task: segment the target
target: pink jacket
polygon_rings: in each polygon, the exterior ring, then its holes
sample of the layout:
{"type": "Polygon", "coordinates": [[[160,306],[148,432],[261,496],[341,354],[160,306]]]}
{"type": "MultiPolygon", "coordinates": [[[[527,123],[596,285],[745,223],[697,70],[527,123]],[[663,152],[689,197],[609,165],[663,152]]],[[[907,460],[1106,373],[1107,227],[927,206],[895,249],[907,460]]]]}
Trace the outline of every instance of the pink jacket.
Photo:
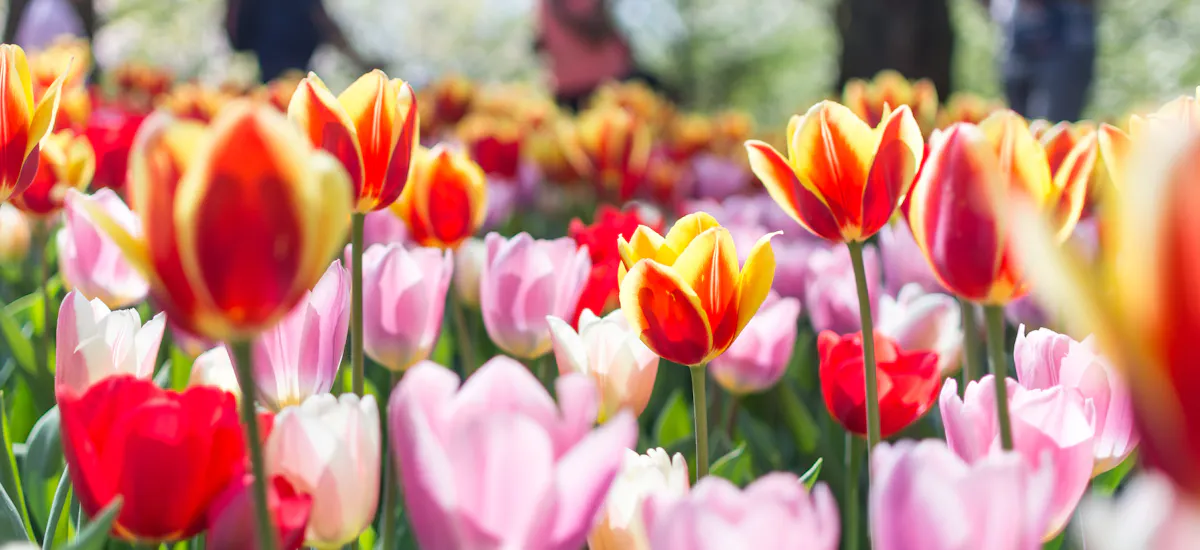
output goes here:
{"type": "Polygon", "coordinates": [[[555,92],[560,95],[569,95],[586,93],[605,81],[626,77],[632,71],[632,56],[629,48],[621,36],[614,34],[597,42],[593,42],[556,17],[550,2],[561,1],[571,13],[584,14],[596,8],[596,3],[603,0],[541,0],[539,14],[541,44],[547,58],[555,92]]]}

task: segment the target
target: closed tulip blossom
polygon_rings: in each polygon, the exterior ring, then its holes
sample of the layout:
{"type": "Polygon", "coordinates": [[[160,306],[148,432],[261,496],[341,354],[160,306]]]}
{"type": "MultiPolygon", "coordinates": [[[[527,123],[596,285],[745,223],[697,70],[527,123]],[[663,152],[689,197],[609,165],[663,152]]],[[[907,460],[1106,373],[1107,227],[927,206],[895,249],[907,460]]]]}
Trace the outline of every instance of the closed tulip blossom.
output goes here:
{"type": "Polygon", "coordinates": [[[837,503],[829,489],[822,483],[817,484],[810,493],[798,477],[791,473],[773,472],[761,477],[742,490],[726,480],[715,476],[702,478],[686,496],[655,495],[649,498],[644,506],[643,516],[651,547],[656,550],[716,550],[762,548],[806,548],[816,550],[833,550],[838,548],[840,527],[837,503]]]}
{"type": "Polygon", "coordinates": [[[454,265],[453,252],[433,248],[417,248],[407,249],[397,244],[372,246],[363,255],[364,302],[364,347],[368,356],[390,370],[400,372],[427,358],[438,340],[443,319],[443,314],[454,265]]]}
{"type": "Polygon", "coordinates": [[[648,404],[657,374],[659,358],[641,342],[636,332],[630,330],[622,312],[613,312],[600,319],[588,309],[580,315],[578,332],[562,319],[551,316],[547,318],[553,342],[555,356],[560,374],[579,373],[589,375],[595,382],[600,394],[600,408],[597,421],[602,423],[622,409],[627,409],[639,416],[648,404]]]}
{"type": "Polygon", "coordinates": [[[487,255],[487,250],[484,242],[480,239],[472,237],[462,242],[454,255],[454,269],[453,284],[456,295],[462,303],[472,307],[478,307],[480,303],[480,277],[487,255]]]}
{"type": "Polygon", "coordinates": [[[1076,389],[1085,399],[1090,400],[1095,411],[1094,476],[1118,466],[1137,446],[1138,440],[1129,390],[1122,376],[1098,350],[1093,336],[1079,343],[1066,336],[1044,329],[1036,330],[1026,335],[1023,326],[1018,334],[1014,351],[1014,361],[1020,385],[1030,389],[1049,389],[1057,386],[1076,389]]]}
{"type": "Polygon", "coordinates": [[[552,344],[547,316],[569,318],[573,313],[586,282],[591,263],[587,248],[578,248],[573,239],[536,240],[524,232],[508,240],[496,233],[489,233],[485,240],[487,256],[480,274],[480,298],[484,323],[489,337],[504,351],[519,358],[530,359],[538,358],[550,351],[552,344]]]}
{"type": "Polygon", "coordinates": [[[419,149],[415,152],[412,173],[404,192],[392,208],[395,213],[407,222],[412,240],[421,246],[445,248],[456,248],[461,242],[475,234],[483,224],[488,213],[488,189],[486,177],[481,168],[463,152],[438,145],[431,150],[419,149]]]}
{"type": "Polygon", "coordinates": [[[231,358],[227,349],[223,346],[218,346],[199,354],[194,360],[190,371],[188,386],[208,386],[218,388],[233,394],[240,399],[241,392],[231,358]]]}
{"type": "MultiPolygon", "coordinates": [[[[149,285],[145,279],[126,259],[117,244],[93,222],[86,209],[78,202],[82,199],[73,192],[67,196],[63,229],[58,232],[56,238],[59,268],[65,286],[75,290],[90,298],[96,298],[113,308],[127,307],[143,300],[149,291],[149,285]]],[[[101,189],[87,199],[106,211],[111,218],[132,234],[140,234],[141,222],[137,217],[111,189],[101,189]]]]}
{"type": "Polygon", "coordinates": [[[1104,550],[1151,549],[1158,550],[1191,550],[1200,538],[1200,507],[1195,500],[1171,483],[1170,479],[1157,472],[1140,472],[1118,494],[1104,497],[1094,493],[1080,505],[1080,517],[1087,520],[1082,522],[1083,541],[1089,549],[1104,550]]]}
{"type": "Polygon", "coordinates": [[[300,405],[285,409],[278,415],[265,445],[267,470],[272,475],[283,476],[297,491],[312,495],[312,510],[304,540],[307,545],[323,548],[335,548],[355,540],[375,519],[380,483],[381,435],[377,405],[373,396],[358,397],[350,392],[337,397],[326,394],[311,396],[300,405]]]}
{"type": "MultiPolygon", "coordinates": [[[[1029,390],[1008,378],[1009,407],[1015,451],[1022,456],[1030,468],[1041,468],[1049,464],[1054,471],[1054,485],[1051,497],[1050,519],[1043,540],[1051,540],[1065,527],[1087,486],[1093,469],[1093,434],[1094,406],[1085,400],[1076,390],[1059,387],[1043,390],[1029,390]]],[[[940,398],[940,408],[948,446],[965,461],[974,464],[1000,449],[993,376],[987,375],[980,380],[968,383],[963,398],[958,398],[956,382],[952,377],[945,382],[940,398]]]]}
{"type": "MultiPolygon", "coordinates": [[[[830,248],[826,247],[811,252],[807,258],[804,278],[807,284],[804,294],[804,305],[814,328],[817,332],[829,330],[842,335],[860,331],[862,326],[855,277],[850,252],[843,247],[830,248]]],[[[879,257],[874,247],[864,247],[863,259],[868,291],[871,298],[871,309],[873,318],[877,317],[882,289],[879,257]]]]}
{"type": "Polygon", "coordinates": [[[9,263],[18,263],[26,258],[30,250],[32,239],[31,223],[25,214],[10,204],[2,203],[0,207],[0,264],[9,263]]]}
{"type": "Polygon", "coordinates": [[[97,517],[103,508],[119,496],[123,503],[111,530],[114,535],[124,540],[155,544],[190,538],[205,529],[207,511],[231,481],[244,472],[246,456],[243,431],[238,419],[235,397],[223,391],[205,387],[191,388],[181,393],[159,388],[152,382],[129,375],[108,376],[81,394],[68,387],[57,391],[64,454],[75,494],[88,517],[97,517]]]}
{"type": "Polygon", "coordinates": [[[454,372],[431,363],[421,363],[409,371],[392,394],[388,415],[395,457],[405,503],[419,546],[444,550],[520,548],[524,550],[575,550],[582,547],[619,469],[625,452],[637,439],[636,421],[630,412],[621,412],[599,428],[593,429],[599,405],[597,392],[590,378],[579,373],[561,376],[555,381],[558,406],[531,372],[514,360],[500,355],[487,362],[461,386],[454,372]]]}
{"type": "Polygon", "coordinates": [[[36,174],[30,184],[22,192],[14,194],[9,200],[18,208],[28,213],[38,216],[46,216],[56,214],[63,208],[63,204],[70,190],[83,190],[91,183],[95,170],[95,157],[93,149],[86,138],[69,130],[63,130],[46,136],[39,147],[39,165],[36,174]]]}
{"type": "Polygon", "coordinates": [[[588,537],[589,550],[651,550],[642,518],[644,502],[652,496],[684,497],[689,489],[689,477],[687,465],[681,453],[670,456],[662,448],[651,448],[642,456],[631,450],[626,450],[621,470],[608,493],[602,512],[602,517],[592,529],[588,537]]]}
{"type": "MultiPolygon", "coordinates": [[[[214,501],[207,515],[206,544],[226,550],[258,550],[254,521],[254,503],[251,489],[254,476],[247,474],[239,478],[235,477],[228,486],[214,501]]],[[[280,550],[298,550],[302,545],[312,506],[312,496],[300,493],[281,476],[273,476],[267,483],[268,508],[276,531],[276,547],[280,550]]]]}
{"type": "Polygon", "coordinates": [[[278,324],[257,336],[252,347],[253,366],[258,399],[274,411],[303,402],[308,396],[330,392],[343,356],[349,325],[350,275],[336,259],[314,287],[278,324]]]}
{"type": "Polygon", "coordinates": [[[880,550],[1039,550],[1050,519],[1050,498],[1054,484],[1054,472],[1047,464],[1036,470],[1030,468],[1018,454],[1010,452],[995,452],[973,462],[963,460],[938,439],[926,439],[918,443],[910,440],[877,446],[871,453],[871,483],[869,499],[870,532],[873,547],[880,550]]]}
{"type": "Polygon", "coordinates": [[[31,183],[38,169],[39,145],[45,135],[54,127],[64,81],[69,71],[63,71],[35,102],[33,87],[28,60],[20,46],[4,43],[0,48],[0,62],[5,79],[1,90],[4,125],[0,132],[0,202],[5,202],[12,196],[23,192],[31,183]]]}
{"type": "Polygon", "coordinates": [[[792,358],[797,332],[797,322],[801,309],[799,300],[792,298],[781,298],[772,291],[751,321],[726,352],[712,361],[708,366],[713,377],[725,390],[738,395],[763,391],[773,386],[782,378],[792,358]]]}
{"type": "Polygon", "coordinates": [[[847,107],[868,124],[877,126],[891,110],[903,105],[907,106],[914,111],[914,115],[923,130],[929,131],[934,124],[939,105],[937,90],[931,81],[927,79],[910,81],[900,73],[894,70],[882,70],[869,80],[851,79],[845,85],[842,98],[847,107]]]}
{"type": "Polygon", "coordinates": [[[112,311],[98,299],[88,300],[78,292],[69,292],[64,298],[59,310],[55,342],[55,386],[58,391],[68,389],[81,394],[89,387],[109,377],[125,373],[145,380],[152,377],[165,326],[164,314],[160,313],[143,325],[137,311],[132,309],[112,311]]]}
{"type": "MultiPolygon", "coordinates": [[[[942,379],[935,351],[902,349],[895,341],[877,332],[875,337],[881,437],[887,438],[908,427],[933,406],[942,379]]],[[[820,379],[823,397],[831,416],[850,432],[862,436],[867,434],[865,385],[861,334],[838,335],[828,330],[818,335],[817,343],[820,360],[820,379]]]]}
{"type": "Polygon", "coordinates": [[[930,350],[938,355],[938,370],[944,376],[952,375],[961,365],[964,334],[961,321],[961,309],[957,301],[949,295],[938,293],[927,293],[917,283],[910,283],[903,287],[895,298],[885,295],[881,297],[878,331],[895,340],[903,350],[930,350]]]}

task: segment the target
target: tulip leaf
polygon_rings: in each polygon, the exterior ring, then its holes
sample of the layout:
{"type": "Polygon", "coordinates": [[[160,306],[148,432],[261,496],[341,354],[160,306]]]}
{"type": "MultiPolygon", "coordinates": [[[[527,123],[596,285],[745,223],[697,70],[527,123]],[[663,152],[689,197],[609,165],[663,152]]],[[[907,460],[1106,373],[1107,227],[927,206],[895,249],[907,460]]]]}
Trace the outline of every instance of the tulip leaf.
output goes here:
{"type": "Polygon", "coordinates": [[[21,476],[32,521],[36,529],[47,524],[51,503],[60,473],[64,466],[60,433],[60,421],[58,409],[54,407],[39,419],[29,437],[27,454],[21,476]]]}
{"type": "Polygon", "coordinates": [[[1112,495],[1126,478],[1136,465],[1137,461],[1137,453],[1135,452],[1126,457],[1121,463],[1112,469],[1097,476],[1093,479],[1092,484],[1093,490],[1102,495],[1112,495]]]}
{"type": "Polygon", "coordinates": [[[372,550],[374,549],[377,536],[373,527],[369,527],[359,535],[357,542],[358,548],[361,550],[372,550]]]}
{"type": "Polygon", "coordinates": [[[818,458],[808,470],[800,477],[800,481],[805,485],[806,489],[811,490],[818,479],[823,462],[823,458],[818,458]]]}
{"type": "Polygon", "coordinates": [[[122,498],[118,495],[102,510],[98,516],[86,526],[80,530],[76,538],[67,546],[65,550],[100,550],[104,547],[113,524],[122,506],[122,498]]]}
{"type": "Polygon", "coordinates": [[[16,506],[13,501],[6,492],[0,493],[3,497],[0,501],[0,543],[4,543],[22,541],[29,541],[29,535],[22,520],[22,516],[17,510],[16,506]]]}
{"type": "Polygon", "coordinates": [[[28,514],[24,494],[19,479],[19,473],[15,456],[13,452],[13,442],[11,430],[9,425],[4,393],[0,391],[0,432],[1,442],[4,447],[3,454],[0,458],[0,486],[10,498],[21,513],[22,522],[27,532],[33,532],[28,514]]]}
{"type": "Polygon", "coordinates": [[[654,431],[654,439],[659,447],[669,447],[678,441],[693,434],[693,422],[689,409],[681,391],[677,390],[668,398],[668,403],[663,409],[658,418],[654,431]]]}
{"type": "Polygon", "coordinates": [[[178,391],[182,391],[187,387],[190,377],[194,359],[190,357],[181,349],[173,344],[170,348],[168,360],[171,374],[171,389],[178,391]]]}
{"type": "Polygon", "coordinates": [[[67,505],[68,495],[71,486],[71,482],[69,477],[67,468],[64,468],[57,484],[48,517],[47,524],[43,539],[43,548],[50,548],[57,537],[56,534],[61,526],[66,527],[64,523],[60,521],[64,507],[67,505]]]}
{"type": "Polygon", "coordinates": [[[18,302],[15,302],[8,307],[0,308],[0,333],[8,343],[7,347],[12,357],[17,363],[20,368],[30,374],[35,374],[33,346],[33,336],[23,333],[22,326],[9,309],[18,302]]]}
{"type": "Polygon", "coordinates": [[[744,441],[734,449],[717,459],[710,467],[710,474],[716,476],[724,478],[740,486],[745,485],[754,479],[751,456],[744,441]]]}
{"type": "Polygon", "coordinates": [[[1066,530],[1053,539],[1047,542],[1042,546],[1043,550],[1060,550],[1064,545],[1066,530]]]}

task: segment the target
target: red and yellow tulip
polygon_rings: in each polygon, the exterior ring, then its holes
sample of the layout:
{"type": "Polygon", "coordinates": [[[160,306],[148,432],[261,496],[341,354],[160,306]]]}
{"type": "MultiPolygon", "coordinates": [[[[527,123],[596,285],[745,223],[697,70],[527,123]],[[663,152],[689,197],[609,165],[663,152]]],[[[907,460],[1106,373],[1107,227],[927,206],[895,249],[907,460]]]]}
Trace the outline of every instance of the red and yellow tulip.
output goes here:
{"type": "Polygon", "coordinates": [[[601,190],[616,194],[622,201],[631,198],[637,190],[644,177],[651,150],[651,135],[649,127],[642,121],[622,108],[611,106],[591,108],[579,116],[576,127],[580,145],[590,163],[590,174],[597,187],[601,190]]]}
{"type": "Polygon", "coordinates": [[[30,185],[22,192],[11,197],[12,204],[23,211],[38,215],[49,215],[59,212],[63,207],[68,191],[72,189],[83,190],[91,183],[96,167],[96,157],[88,139],[69,130],[63,130],[47,136],[42,141],[39,154],[39,165],[38,170],[30,185]]]}
{"type": "Polygon", "coordinates": [[[869,125],[873,127],[878,126],[887,116],[889,111],[907,104],[923,131],[928,132],[932,130],[938,110],[938,101],[937,90],[929,79],[910,81],[898,72],[893,70],[883,70],[870,80],[852,79],[845,84],[841,102],[869,125]]]}
{"type": "Polygon", "coordinates": [[[1006,107],[1002,101],[986,99],[976,94],[965,92],[959,92],[952,95],[940,108],[937,115],[937,124],[938,128],[944,129],[955,123],[963,123],[978,124],[995,112],[1006,107]]]}
{"type": "Polygon", "coordinates": [[[381,71],[375,70],[362,76],[336,98],[315,74],[311,73],[298,84],[288,108],[288,118],[298,124],[314,146],[324,149],[340,161],[350,176],[355,194],[355,212],[364,213],[388,207],[399,197],[409,176],[413,153],[419,139],[418,119],[416,98],[411,87],[399,79],[390,79],[381,71]]]}
{"type": "Polygon", "coordinates": [[[890,112],[874,129],[843,105],[826,101],[813,106],[804,116],[794,116],[787,127],[788,158],[784,158],[776,149],[764,142],[753,140],[746,143],[751,167],[773,198],[790,216],[815,235],[833,242],[864,241],[880,230],[891,218],[906,196],[922,159],[925,139],[906,105],[890,112]]]}
{"type": "Polygon", "coordinates": [[[407,222],[413,240],[423,247],[455,248],[478,230],[484,221],[487,213],[486,177],[479,165],[462,152],[454,151],[440,145],[430,150],[419,148],[414,156],[413,171],[401,197],[392,207],[393,211],[407,222]]]}
{"type": "Polygon", "coordinates": [[[466,147],[472,157],[488,175],[492,175],[509,180],[515,179],[519,173],[523,140],[522,130],[516,122],[495,116],[479,115],[471,115],[464,119],[457,127],[459,137],[466,147]]]}
{"type": "Polygon", "coordinates": [[[19,46],[4,43],[0,48],[0,125],[0,201],[4,201],[14,194],[22,192],[32,181],[38,167],[38,153],[39,141],[53,128],[60,101],[60,94],[67,72],[62,72],[49,86],[35,103],[34,93],[29,64],[24,52],[19,46]]]}
{"type": "Polygon", "coordinates": [[[681,364],[693,366],[705,364],[725,351],[743,330],[765,299],[773,281],[775,261],[770,241],[773,234],[762,236],[750,251],[744,266],[739,267],[738,256],[731,234],[707,213],[699,212],[682,217],[664,237],[645,226],[640,226],[629,239],[618,238],[618,248],[622,263],[618,271],[620,304],[632,327],[651,350],[664,358],[681,364]]]}
{"type": "Polygon", "coordinates": [[[349,225],[351,187],[344,169],[331,156],[313,149],[301,133],[272,107],[240,100],[228,104],[208,128],[194,121],[177,119],[163,112],[155,113],[142,125],[131,153],[129,192],[132,206],[142,222],[141,232],[128,232],[99,206],[85,203],[92,218],[123,250],[133,266],[151,283],[151,293],[173,321],[194,334],[217,340],[245,339],[276,323],[318,281],[333,256],[342,248],[349,225]]]}
{"type": "Polygon", "coordinates": [[[89,43],[84,39],[62,36],[45,49],[30,53],[30,66],[35,96],[41,96],[55,82],[60,74],[67,74],[62,86],[59,112],[55,120],[54,130],[69,128],[83,129],[91,110],[91,99],[85,84],[87,75],[91,68],[91,55],[89,43]]]}

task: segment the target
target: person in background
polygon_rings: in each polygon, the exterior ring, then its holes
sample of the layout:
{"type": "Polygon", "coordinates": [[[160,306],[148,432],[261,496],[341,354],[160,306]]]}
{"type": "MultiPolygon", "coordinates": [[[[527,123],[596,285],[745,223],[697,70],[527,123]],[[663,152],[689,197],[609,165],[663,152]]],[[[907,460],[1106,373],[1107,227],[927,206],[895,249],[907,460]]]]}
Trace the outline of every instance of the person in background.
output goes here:
{"type": "Polygon", "coordinates": [[[1054,121],[1075,121],[1081,118],[1094,73],[1096,50],[1096,22],[1094,0],[982,0],[1001,29],[1003,38],[1001,66],[1005,93],[1012,109],[1028,118],[1038,118],[1054,121]]]}
{"type": "Polygon", "coordinates": [[[10,0],[5,23],[3,42],[17,44],[28,50],[40,50],[50,45],[57,38],[64,35],[86,37],[90,41],[94,38],[97,22],[93,0],[10,0]]]}
{"type": "Polygon", "coordinates": [[[628,79],[637,76],[631,48],[613,21],[607,0],[541,0],[538,19],[539,27],[535,48],[546,56],[549,68],[552,89],[559,105],[577,110],[588,96],[599,86],[607,81],[628,79]]]}
{"type": "Polygon", "coordinates": [[[319,45],[327,43],[335,47],[361,68],[366,69],[382,66],[374,60],[368,60],[352,47],[340,28],[326,10],[321,0],[227,0],[226,27],[233,49],[251,51],[258,57],[262,81],[268,81],[290,70],[307,71],[313,54],[319,45]]]}

